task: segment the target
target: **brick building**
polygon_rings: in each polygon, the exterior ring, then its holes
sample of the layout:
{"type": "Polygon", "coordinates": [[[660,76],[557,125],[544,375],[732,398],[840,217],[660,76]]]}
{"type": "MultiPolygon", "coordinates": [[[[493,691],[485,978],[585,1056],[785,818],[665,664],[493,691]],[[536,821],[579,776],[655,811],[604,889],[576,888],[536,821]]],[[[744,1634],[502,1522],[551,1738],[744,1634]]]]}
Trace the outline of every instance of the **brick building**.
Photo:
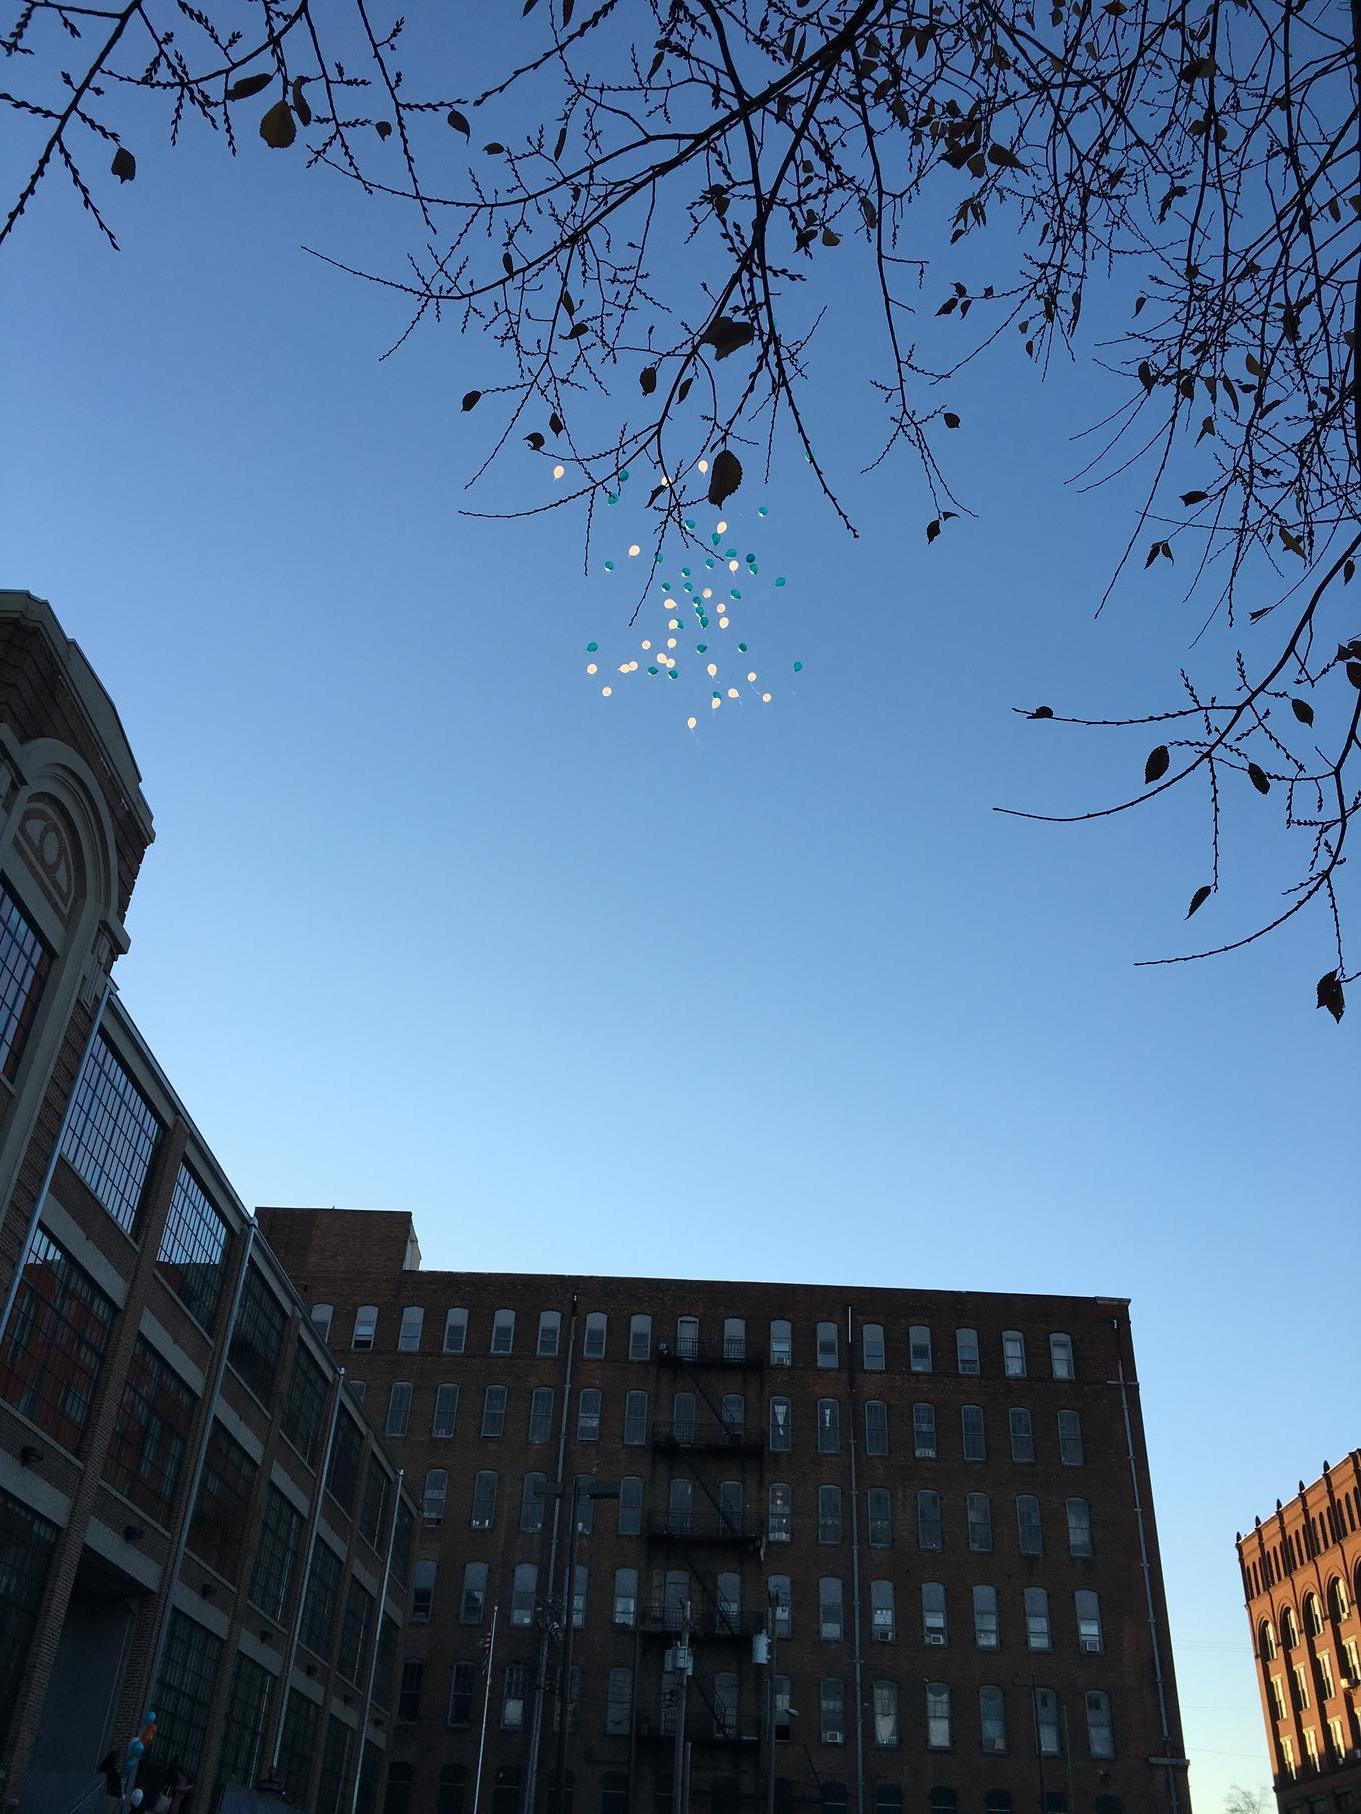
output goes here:
{"type": "Polygon", "coordinates": [[[1353,1450],[1311,1485],[1300,1482],[1298,1495],[1238,1538],[1237,1544],[1278,1804],[1282,1814],[1361,1814],[1361,1517],[1361,1450],[1353,1450]]]}
{"type": "Polygon", "coordinates": [[[1189,1814],[1190,1804],[1126,1301],[778,1284],[424,1272],[410,1216],[401,1213],[260,1208],[259,1224],[420,1494],[421,1514],[385,1814],[470,1814],[485,1702],[484,1812],[554,1810],[566,1688],[565,1801],[579,1814],[673,1814],[672,1768],[684,1768],[682,1806],[701,1814],[816,1806],[826,1814],[1189,1814]],[[493,1609],[497,1628],[492,1668],[481,1673],[493,1609]],[[574,1481],[619,1496],[573,1499],[574,1481]],[[774,1664],[757,1656],[769,1624],[774,1664]],[[569,1600],[573,1657],[563,1670],[569,1600]]]}
{"type": "Polygon", "coordinates": [[[404,1612],[415,1506],[289,1283],[114,991],[108,973],[127,944],[123,918],[153,829],[132,755],[108,695],[46,605],[25,594],[0,593],[0,1787],[0,1804],[39,1814],[102,1807],[98,1757],[135,1733],[148,1706],[159,1714],[158,1738],[143,1767],[148,1784],[178,1761],[199,1784],[190,1808],[214,1809],[226,1783],[252,1784],[275,1765],[312,1814],[344,1814],[376,1803],[390,1727],[390,1692],[404,1612]]]}

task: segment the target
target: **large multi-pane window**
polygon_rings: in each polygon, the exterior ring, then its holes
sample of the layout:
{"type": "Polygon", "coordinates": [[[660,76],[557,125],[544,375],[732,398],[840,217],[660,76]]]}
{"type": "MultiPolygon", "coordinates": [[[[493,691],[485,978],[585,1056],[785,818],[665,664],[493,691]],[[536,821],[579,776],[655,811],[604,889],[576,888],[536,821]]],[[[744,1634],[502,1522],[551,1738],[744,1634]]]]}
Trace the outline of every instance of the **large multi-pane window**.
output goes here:
{"type": "Polygon", "coordinates": [[[494,1523],[497,1492],[497,1473],[491,1470],[479,1470],[475,1476],[471,1506],[470,1521],[472,1529],[490,1529],[494,1523]]]}
{"type": "Polygon", "coordinates": [[[0,1345],[0,1395],[62,1446],[71,1451],[78,1449],[116,1306],[42,1229],[35,1229],[13,1308],[0,1345]]]}
{"type": "Polygon", "coordinates": [[[1000,1686],[986,1685],[979,1688],[981,1747],[986,1755],[1003,1755],[1007,1749],[1007,1741],[1004,1694],[1000,1686]]]}
{"type": "Polygon", "coordinates": [[[332,1713],[328,1718],[314,1810],[314,1814],[340,1814],[342,1793],[349,1766],[351,1748],[355,1736],[352,1728],[332,1713]]]}
{"type": "Polygon", "coordinates": [[[309,1466],[315,1463],[325,1421],[328,1386],[327,1376],[300,1340],[295,1347],[294,1360],[281,1420],[283,1432],[309,1466]]]}
{"type": "Polygon", "coordinates": [[[839,1434],[839,1404],[835,1399],[825,1398],[817,1400],[817,1422],[816,1443],[817,1451],[822,1454],[837,1453],[840,1447],[839,1434]]]}
{"type": "Polygon", "coordinates": [[[868,1529],[868,1540],[871,1547],[892,1547],[892,1492],[886,1488],[870,1488],[867,1495],[868,1529]]]}
{"type": "Polygon", "coordinates": [[[357,1684],[365,1679],[373,1636],[375,1598],[355,1576],[349,1582],[341,1628],[341,1634],[336,1663],[337,1670],[348,1681],[357,1684]]]}
{"type": "Polygon", "coordinates": [[[330,1647],[342,1565],[340,1559],[327,1543],[317,1540],[313,1547],[299,1633],[301,1643],[321,1657],[326,1657],[330,1647]]]}
{"type": "Polygon", "coordinates": [[[412,1386],[410,1382],[394,1382],[390,1387],[383,1434],[390,1438],[400,1438],[406,1436],[408,1430],[412,1397],[412,1386]]]}
{"type": "Polygon", "coordinates": [[[531,1393],[528,1432],[528,1441],[535,1444],[546,1443],[551,1439],[553,1418],[554,1390],[550,1387],[534,1387],[531,1393]]]}
{"type": "Polygon", "coordinates": [[[187,1164],[180,1165],[157,1256],[157,1267],[192,1315],[205,1327],[211,1330],[220,1294],[229,1239],[228,1225],[208,1198],[206,1191],[187,1164]]]}
{"type": "Polygon", "coordinates": [[[825,1577],[819,1580],[819,1633],[822,1640],[839,1641],[844,1635],[843,1589],[841,1578],[825,1577]]]}
{"type": "Polygon", "coordinates": [[[163,1527],[172,1523],[174,1500],[189,1442],[196,1401],[193,1393],[167,1361],[139,1334],[130,1362],[105,1465],[105,1480],[163,1527]]]}
{"type": "Polygon", "coordinates": [[[251,1265],[247,1272],[228,1352],[229,1362],[242,1381],[263,1404],[269,1405],[272,1401],[279,1371],[287,1314],[282,1304],[266,1284],[258,1269],[251,1265]]]}
{"type": "Polygon", "coordinates": [[[886,1402],[870,1400],[864,1405],[865,1451],[868,1457],[885,1457],[889,1454],[888,1416],[886,1402]]]}
{"type": "Polygon", "coordinates": [[[267,1486],[259,1530],[255,1538],[255,1563],[249,1595],[251,1601],[271,1619],[281,1620],[288,1605],[293,1570],[301,1539],[303,1519],[273,1483],[267,1486]]]}
{"type": "Polygon", "coordinates": [[[316,1731],[321,1711],[317,1704],[301,1694],[298,1689],[291,1689],[288,1695],[278,1763],[278,1773],[284,1783],[290,1800],[301,1804],[306,1797],[316,1745],[316,1731]]]}
{"type": "Polygon", "coordinates": [[[1114,1758],[1115,1752],[1110,1701],[1108,1695],[1100,1691],[1089,1691],[1084,1695],[1090,1753],[1093,1759],[1101,1760],[1114,1758]]]}
{"type": "Polygon", "coordinates": [[[1043,1539],[1039,1498],[1032,1495],[1018,1495],[1016,1501],[1019,1553],[1023,1555],[1039,1555],[1043,1553],[1043,1539]]]}
{"type": "Polygon", "coordinates": [[[942,1529],[941,1496],[938,1492],[922,1490],[916,1493],[918,1548],[925,1550],[939,1550],[942,1545],[942,1529]]]}
{"type": "Polygon", "coordinates": [[[927,1743],[930,1750],[945,1750],[951,1747],[950,1689],[944,1682],[928,1682],[925,1689],[927,1708],[927,1743]]]}
{"type": "Polygon", "coordinates": [[[420,1306],[405,1306],[401,1313],[397,1346],[399,1352],[417,1352],[420,1348],[423,1329],[424,1309],[420,1306]]]}
{"type": "Polygon", "coordinates": [[[258,1466],[241,1444],[215,1419],[207,1442],[199,1489],[187,1540],[192,1553],[230,1581],[236,1581],[244,1545],[250,1535],[249,1507],[258,1466]]]}
{"type": "Polygon", "coordinates": [[[196,1776],[200,1766],[213,1691],[218,1679],[223,1640],[176,1608],[172,1611],[161,1672],[154,1694],[157,1711],[157,1740],[165,1742],[165,1756],[175,1758],[190,1777],[196,1776]]]}
{"type": "Polygon", "coordinates": [[[944,1584],[935,1582],[923,1582],[921,1586],[921,1601],[923,1640],[926,1644],[939,1646],[946,1644],[948,1633],[946,1590],[944,1584]]]}
{"type": "Polygon", "coordinates": [[[19,1501],[0,1489],[0,1708],[11,1709],[17,1701],[20,1683],[28,1666],[30,1648],[45,1588],[48,1569],[58,1536],[58,1528],[19,1501]]]}
{"type": "Polygon", "coordinates": [[[34,1017],[52,959],[44,943],[5,884],[0,881],[0,1075],[11,1081],[16,1077],[28,1031],[34,1017]]]}
{"type": "Polygon", "coordinates": [[[975,1584],[972,1589],[972,1598],[975,1646],[980,1649],[997,1649],[1000,1643],[999,1611],[997,1590],[989,1585],[975,1584]]]}
{"type": "Polygon", "coordinates": [[[410,1622],[415,1623],[429,1623],[432,1617],[438,1569],[438,1561],[431,1559],[418,1559],[415,1565],[410,1612],[410,1622]]]}
{"type": "Polygon", "coordinates": [[[816,1329],[816,1364],[819,1369],[832,1370],[838,1366],[838,1326],[834,1321],[818,1322],[816,1329]]]}
{"type": "Polygon", "coordinates": [[[390,1484],[389,1477],[380,1462],[376,1452],[370,1452],[359,1519],[360,1534],[376,1552],[380,1547],[380,1532],[384,1524],[388,1490],[390,1484]]]}
{"type": "Polygon", "coordinates": [[[772,1452],[789,1452],[792,1446],[791,1429],[791,1401],[784,1397],[772,1397],[769,1401],[769,1447],[772,1452]]]}
{"type": "Polygon", "coordinates": [[[495,1355],[506,1355],[513,1352],[516,1314],[512,1309],[505,1308],[494,1311],[491,1346],[490,1352],[495,1355]]]}
{"type": "Polygon", "coordinates": [[[979,1343],[976,1329],[959,1327],[956,1331],[957,1372],[964,1376],[977,1376],[981,1370],[979,1343]]]}
{"type": "Polygon", "coordinates": [[[933,1368],[931,1332],[927,1326],[911,1326],[909,1330],[909,1365],[912,1372],[931,1372],[933,1368]]]}
{"type": "Polygon", "coordinates": [[[961,1408],[963,1458],[967,1461],[982,1461],[986,1459],[986,1437],[983,1409],[976,1405],[966,1405],[961,1408]]]}
{"type": "Polygon", "coordinates": [[[270,1694],[275,1678],[258,1663],[243,1653],[237,1653],[224,1730],[222,1753],[219,1764],[219,1794],[213,1801],[220,1802],[220,1790],[229,1783],[250,1789],[264,1772],[262,1753],[270,1694]]]}
{"type": "Polygon", "coordinates": [[[643,1483],[641,1477],[626,1476],[620,1479],[617,1532],[622,1536],[638,1536],[642,1532],[643,1483]]]}
{"type": "Polygon", "coordinates": [[[1073,1410],[1060,1410],[1057,1416],[1061,1464],[1067,1466],[1081,1466],[1085,1460],[1079,1413],[1073,1410]]]}
{"type": "Polygon", "coordinates": [[[336,1419],[327,1482],[327,1491],[346,1512],[352,1511],[358,1487],[359,1469],[363,1440],[361,1429],[343,1410],[336,1419]]]}
{"type": "Polygon", "coordinates": [[[458,1384],[444,1383],[436,1386],[432,1413],[431,1436],[437,1439],[451,1439],[455,1432],[459,1392],[458,1384]]]}
{"type": "Polygon", "coordinates": [[[508,1393],[508,1389],[501,1385],[488,1385],[484,1390],[482,1414],[480,1433],[483,1437],[500,1437],[504,1431],[508,1393]]]}
{"type": "Polygon", "coordinates": [[[968,1542],[970,1550],[979,1553],[989,1553],[993,1548],[993,1528],[990,1496],[983,1491],[967,1494],[966,1507],[968,1542]]]}
{"type": "Polygon", "coordinates": [[[867,1323],[862,1325],[862,1366],[865,1371],[885,1371],[885,1342],[883,1325],[867,1323]]]}
{"type": "Polygon", "coordinates": [[[823,1484],[818,1487],[818,1543],[825,1545],[841,1544],[842,1539],[842,1489],[834,1484],[823,1484]]]}
{"type": "Polygon", "coordinates": [[[896,1636],[896,1611],[893,1583],[886,1579],[873,1579],[870,1584],[871,1628],[873,1641],[886,1643],[894,1640],[896,1636]]]}
{"type": "Polygon", "coordinates": [[[583,1332],[583,1354],[585,1358],[603,1358],[606,1350],[607,1328],[607,1314],[602,1312],[591,1312],[586,1315],[583,1332]]]}
{"type": "Polygon", "coordinates": [[[914,1459],[935,1459],[937,1451],[935,1407],[929,1403],[919,1402],[913,1405],[913,1425],[914,1459]]]}
{"type": "Polygon", "coordinates": [[[162,1132],[161,1123],[102,1033],[96,1036],[75,1090],[62,1150],[69,1162],[119,1225],[129,1234],[134,1230],[154,1153],[162,1132]]]}
{"type": "Polygon", "coordinates": [[[528,1629],[533,1625],[537,1596],[538,1565],[532,1563],[519,1563],[514,1566],[511,1602],[511,1626],[528,1629]]]}
{"type": "Polygon", "coordinates": [[[536,1344],[536,1354],[541,1357],[553,1357],[557,1355],[559,1347],[561,1319],[561,1313],[555,1309],[540,1312],[536,1344]]]}

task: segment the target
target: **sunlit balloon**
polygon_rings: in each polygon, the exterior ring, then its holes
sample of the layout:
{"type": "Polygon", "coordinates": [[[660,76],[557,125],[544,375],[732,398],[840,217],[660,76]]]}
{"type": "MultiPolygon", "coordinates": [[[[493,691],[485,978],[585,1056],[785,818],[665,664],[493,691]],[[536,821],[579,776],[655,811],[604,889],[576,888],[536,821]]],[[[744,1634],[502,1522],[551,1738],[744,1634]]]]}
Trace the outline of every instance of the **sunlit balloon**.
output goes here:
{"type": "Polygon", "coordinates": [[[697,725],[697,719],[693,716],[687,717],[687,728],[693,731],[697,725]]]}
{"type": "Polygon", "coordinates": [[[552,475],[555,480],[561,479],[565,473],[565,467],[560,464],[554,466],[552,475]]]}
{"type": "Polygon", "coordinates": [[[628,550],[629,557],[635,557],[641,553],[640,545],[635,543],[631,545],[628,550]]]}

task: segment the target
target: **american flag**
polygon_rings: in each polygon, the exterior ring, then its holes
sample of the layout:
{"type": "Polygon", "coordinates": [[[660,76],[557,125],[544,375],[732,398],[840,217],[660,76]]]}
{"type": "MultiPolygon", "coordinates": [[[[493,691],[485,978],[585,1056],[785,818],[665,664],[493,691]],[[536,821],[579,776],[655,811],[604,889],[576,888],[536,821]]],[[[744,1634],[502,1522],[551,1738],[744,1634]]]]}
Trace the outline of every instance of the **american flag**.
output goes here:
{"type": "Polygon", "coordinates": [[[485,1675],[490,1663],[492,1647],[492,1636],[489,1632],[483,1637],[480,1648],[481,1659],[480,1664],[480,1673],[485,1675]]]}

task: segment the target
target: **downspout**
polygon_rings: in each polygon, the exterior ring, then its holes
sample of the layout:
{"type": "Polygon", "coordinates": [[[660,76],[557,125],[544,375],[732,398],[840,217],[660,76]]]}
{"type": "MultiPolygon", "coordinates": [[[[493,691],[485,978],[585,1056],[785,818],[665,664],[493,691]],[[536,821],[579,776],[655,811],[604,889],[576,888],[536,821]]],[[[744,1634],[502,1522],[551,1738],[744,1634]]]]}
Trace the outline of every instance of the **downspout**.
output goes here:
{"type": "Polygon", "coordinates": [[[856,1814],[864,1814],[863,1672],[857,1455],[858,1411],[852,1306],[847,1305],[846,1328],[850,1409],[849,1450],[852,1554],[853,1686],[855,1709],[856,1814]]]}
{"type": "MultiPolygon", "coordinates": [[[[1166,1692],[1162,1666],[1155,1600],[1152,1585],[1144,1516],[1140,1492],[1124,1364],[1117,1347],[1117,1384],[1119,1388],[1138,1539],[1139,1556],[1150,1637],[1161,1736],[1166,1767],[1171,1814],[1179,1814],[1180,1804],[1176,1788],[1175,1767],[1170,1760],[1171,1751],[1166,1692]]],[[[1118,1337],[1119,1323],[1113,1319],[1112,1326],[1118,1337]]]]}
{"type": "Polygon", "coordinates": [[[146,1705],[153,1705],[163,1663],[176,1587],[179,1581],[193,1515],[197,1501],[218,1399],[257,1231],[257,1225],[252,1220],[247,1226],[242,1257],[219,1347],[211,1387],[205,1394],[201,1430],[192,1472],[177,1529],[172,1559],[166,1571],[164,1601],[143,1699],[146,1705]]]}
{"type": "Polygon", "coordinates": [[[288,1694],[300,1639],[300,1632],[311,1575],[322,1502],[326,1486],[341,1401],[346,1383],[346,1370],[342,1367],[337,1370],[324,1449],[316,1477],[315,1492],[310,1514],[301,1584],[291,1629],[285,1665],[280,1676],[281,1689],[270,1756],[270,1777],[276,1776],[281,1749],[288,1694]]]}
{"type": "Polygon", "coordinates": [[[29,1217],[24,1236],[17,1253],[14,1272],[6,1292],[0,1320],[0,1334],[8,1328],[25,1266],[39,1222],[42,1208],[49,1192],[73,1112],[75,1096],[91,1053],[114,985],[111,977],[106,980],[97,1003],[48,1162],[29,1217]]]}
{"type": "MultiPolygon", "coordinates": [[[[550,1601],[555,1590],[569,1410],[578,1310],[578,1294],[572,1293],[570,1306],[568,1338],[562,1378],[563,1397],[555,1469],[555,1481],[559,1491],[554,1499],[547,1570],[547,1594],[550,1601]]],[[[549,1633],[547,1622],[543,1620],[541,1627],[522,1814],[534,1814],[548,1665],[549,1633]]],[[[570,1621],[572,1610],[568,1605],[564,1616],[570,1621]]],[[[562,1708],[560,1715],[565,1721],[568,1709],[562,1708]]]]}
{"type": "Polygon", "coordinates": [[[359,1795],[364,1750],[380,1651],[384,1613],[391,1571],[391,1565],[405,1469],[399,1467],[396,1474],[393,1510],[378,1601],[374,1648],[370,1664],[360,1717],[357,1754],[353,1787],[350,1803],[350,1814],[356,1814],[359,1795]]]}

